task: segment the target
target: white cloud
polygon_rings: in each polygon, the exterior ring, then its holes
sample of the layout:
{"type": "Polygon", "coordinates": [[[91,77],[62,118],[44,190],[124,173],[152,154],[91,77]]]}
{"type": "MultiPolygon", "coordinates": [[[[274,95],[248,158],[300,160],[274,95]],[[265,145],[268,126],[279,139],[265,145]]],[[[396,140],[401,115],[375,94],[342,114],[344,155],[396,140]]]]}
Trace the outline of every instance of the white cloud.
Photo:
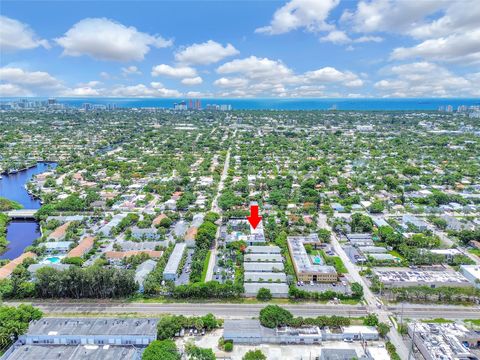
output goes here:
{"type": "Polygon", "coordinates": [[[212,40],[208,40],[207,42],[199,44],[194,44],[183,49],[175,54],[176,61],[187,64],[204,65],[215,63],[227,57],[239,54],[239,51],[229,43],[225,46],[212,40]]]}
{"type": "Polygon", "coordinates": [[[237,59],[224,64],[217,68],[217,73],[227,75],[235,75],[235,77],[221,77],[214,82],[214,85],[218,87],[233,90],[222,93],[231,96],[243,96],[240,94],[246,94],[252,96],[264,95],[269,96],[300,96],[301,93],[305,96],[314,96],[327,93],[329,95],[338,94],[338,92],[333,93],[324,87],[327,86],[336,88],[341,87],[351,88],[363,86],[363,80],[359,78],[356,74],[350,71],[341,71],[331,67],[326,67],[312,71],[297,74],[280,61],[266,58],[258,58],[253,56],[243,59],[237,59]]]}
{"type": "Polygon", "coordinates": [[[227,78],[223,77],[214,81],[214,85],[225,88],[232,88],[243,87],[247,85],[249,81],[243,78],[227,78]]]}
{"type": "Polygon", "coordinates": [[[326,22],[330,12],[333,9],[339,4],[339,0],[291,0],[282,7],[276,10],[271,21],[270,25],[256,29],[257,33],[280,34],[301,28],[305,28],[308,32],[314,32],[332,30],[334,27],[326,22]]]}
{"type": "Polygon", "coordinates": [[[195,69],[191,67],[185,66],[172,67],[172,66],[164,64],[159,64],[161,65],[153,66],[151,74],[153,76],[166,76],[170,77],[179,78],[196,77],[197,73],[195,69]]]}
{"type": "Polygon", "coordinates": [[[332,67],[325,67],[320,69],[312,71],[307,72],[303,75],[308,82],[333,83],[340,83],[348,87],[358,87],[363,86],[363,81],[355,74],[353,72],[347,71],[342,72],[332,67]]]}
{"type": "Polygon", "coordinates": [[[137,66],[135,66],[131,65],[133,66],[123,67],[121,68],[122,72],[122,73],[124,76],[135,75],[139,75],[143,74],[139,70],[137,66]]]}
{"type": "Polygon", "coordinates": [[[292,81],[293,71],[286,66],[279,60],[273,60],[266,58],[259,58],[255,56],[251,56],[243,59],[237,59],[226,63],[217,68],[217,72],[220,74],[231,74],[235,73],[242,74],[246,77],[252,79],[260,79],[266,81],[271,81],[275,82],[282,81],[292,81]]]}
{"type": "Polygon", "coordinates": [[[406,32],[416,26],[424,17],[437,11],[443,8],[448,4],[448,0],[427,0],[415,1],[373,0],[369,1],[365,0],[359,2],[355,11],[346,11],[342,14],[341,21],[352,25],[354,31],[366,33],[383,31],[386,32],[406,32]]]}
{"type": "Polygon", "coordinates": [[[3,97],[7,97],[26,96],[32,96],[33,94],[28,90],[20,86],[15,84],[6,83],[4,84],[0,84],[0,96],[3,97]]]}
{"type": "Polygon", "coordinates": [[[453,34],[449,36],[426,40],[415,46],[407,48],[402,46],[393,50],[391,57],[394,59],[401,59],[421,57],[422,58],[436,61],[459,62],[466,64],[471,63],[480,63],[480,24],[477,30],[459,34],[453,34]]]}
{"type": "Polygon", "coordinates": [[[327,35],[320,38],[320,41],[327,42],[331,42],[335,44],[345,44],[351,42],[351,40],[348,36],[344,31],[336,30],[329,32],[327,35]]]}
{"type": "Polygon", "coordinates": [[[478,92],[478,87],[473,78],[469,76],[465,77],[456,75],[445,68],[433,63],[427,62],[417,62],[415,63],[393,66],[383,72],[391,75],[389,78],[380,80],[374,84],[374,87],[387,97],[436,97],[471,96],[478,92]]]}
{"type": "Polygon", "coordinates": [[[28,25],[16,20],[0,15],[0,49],[6,52],[31,49],[41,46],[45,48],[50,48],[49,44],[47,40],[39,39],[34,32],[28,25]]]}
{"type": "MultiPolygon", "coordinates": [[[[399,47],[393,50],[390,58],[395,59],[419,58],[431,61],[456,62],[466,64],[480,63],[480,8],[478,0],[449,1],[445,0],[402,1],[384,0],[363,0],[358,3],[355,11],[345,11],[342,16],[343,23],[350,24],[354,31],[363,33],[384,32],[396,33],[409,36],[422,42],[410,47],[399,47]]],[[[371,38],[363,35],[358,41],[371,38]]]]}
{"type": "Polygon", "coordinates": [[[0,68],[0,80],[10,83],[35,87],[46,89],[53,89],[61,87],[61,82],[47,72],[39,71],[27,71],[20,68],[8,67],[0,68]]]}
{"type": "Polygon", "coordinates": [[[93,88],[94,87],[85,86],[83,87],[79,87],[71,89],[66,90],[62,92],[62,96],[70,97],[77,96],[82,97],[97,96],[101,96],[102,94],[101,90],[93,88]]]}
{"type": "Polygon", "coordinates": [[[63,37],[55,39],[58,44],[64,48],[63,55],[74,56],[88,55],[93,58],[102,60],[125,61],[139,61],[144,59],[145,55],[149,52],[151,47],[161,48],[171,46],[173,42],[156,35],[152,35],[138,31],[135,27],[128,27],[122,24],[106,18],[87,18],[80,21],[67,31],[63,37]]]}
{"type": "Polygon", "coordinates": [[[362,36],[353,40],[356,43],[375,42],[382,42],[383,40],[383,38],[378,36],[362,36]]]}
{"type": "Polygon", "coordinates": [[[189,78],[185,78],[181,80],[181,82],[182,84],[191,86],[194,85],[198,85],[202,83],[203,81],[201,77],[197,76],[198,77],[189,78]]]}
{"type": "Polygon", "coordinates": [[[116,87],[109,92],[109,96],[120,97],[179,97],[183,95],[179,91],[171,89],[167,89],[160,86],[162,84],[153,82],[151,83],[152,87],[149,87],[143,84],[139,84],[130,86],[126,86],[122,85],[116,87]]]}

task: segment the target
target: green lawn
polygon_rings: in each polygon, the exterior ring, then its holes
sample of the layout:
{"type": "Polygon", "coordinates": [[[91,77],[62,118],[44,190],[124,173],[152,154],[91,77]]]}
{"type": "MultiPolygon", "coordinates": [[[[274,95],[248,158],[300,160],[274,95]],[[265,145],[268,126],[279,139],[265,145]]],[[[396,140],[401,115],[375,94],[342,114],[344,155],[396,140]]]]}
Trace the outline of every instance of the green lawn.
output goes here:
{"type": "Polygon", "coordinates": [[[469,322],[476,326],[480,326],[480,319],[468,319],[466,320],[465,321],[465,322],[469,322]]]}
{"type": "Polygon", "coordinates": [[[454,321],[442,318],[434,318],[436,319],[431,319],[421,320],[421,322],[426,323],[439,323],[437,324],[446,323],[453,323],[454,321]]]}
{"type": "Polygon", "coordinates": [[[388,253],[395,257],[400,258],[398,259],[404,260],[404,257],[397,252],[396,250],[393,250],[388,253]]]}
{"type": "Polygon", "coordinates": [[[202,272],[201,278],[201,282],[205,282],[206,274],[207,274],[208,266],[210,259],[211,255],[211,251],[209,250],[205,259],[202,272]]]}
{"type": "Polygon", "coordinates": [[[480,257],[480,249],[471,249],[467,251],[471,252],[470,253],[480,257]]]}
{"type": "Polygon", "coordinates": [[[329,265],[334,266],[338,274],[344,274],[348,273],[348,271],[344,265],[343,262],[340,257],[336,256],[330,256],[326,255],[324,251],[320,249],[320,253],[324,259],[326,264],[329,265]]]}

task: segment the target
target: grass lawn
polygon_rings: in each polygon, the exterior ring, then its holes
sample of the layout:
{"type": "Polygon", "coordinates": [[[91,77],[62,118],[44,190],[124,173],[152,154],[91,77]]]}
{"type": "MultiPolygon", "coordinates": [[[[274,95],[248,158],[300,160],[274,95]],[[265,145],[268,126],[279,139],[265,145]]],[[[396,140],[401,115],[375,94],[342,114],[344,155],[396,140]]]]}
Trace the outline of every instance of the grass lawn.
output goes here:
{"type": "Polygon", "coordinates": [[[329,265],[334,266],[338,274],[344,274],[348,273],[348,271],[344,265],[343,262],[339,256],[330,256],[326,255],[324,251],[320,250],[321,254],[324,259],[326,264],[329,265]]]}
{"type": "Polygon", "coordinates": [[[397,252],[396,250],[393,250],[388,253],[395,257],[400,258],[398,259],[404,260],[404,257],[397,252]]]}
{"type": "Polygon", "coordinates": [[[469,252],[470,253],[480,257],[480,249],[472,249],[468,250],[469,252]]]}
{"type": "Polygon", "coordinates": [[[453,323],[454,321],[442,318],[437,318],[433,319],[421,320],[421,322],[426,323],[439,323],[437,324],[446,323],[453,323]]]}
{"type": "Polygon", "coordinates": [[[466,320],[465,321],[465,322],[469,322],[476,326],[480,326],[480,319],[468,319],[466,320]]]}
{"type": "Polygon", "coordinates": [[[205,282],[206,274],[207,274],[208,266],[210,259],[211,255],[211,251],[209,250],[205,259],[202,272],[201,278],[201,282],[205,282]]]}

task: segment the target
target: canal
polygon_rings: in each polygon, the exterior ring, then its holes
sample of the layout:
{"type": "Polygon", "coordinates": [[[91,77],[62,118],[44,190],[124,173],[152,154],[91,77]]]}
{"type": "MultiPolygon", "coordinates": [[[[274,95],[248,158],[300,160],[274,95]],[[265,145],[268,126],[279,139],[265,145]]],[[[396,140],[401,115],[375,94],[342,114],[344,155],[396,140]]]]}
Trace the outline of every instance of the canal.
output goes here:
{"type": "MultiPolygon", "coordinates": [[[[40,200],[31,196],[26,190],[25,185],[32,179],[33,175],[39,174],[55,168],[57,164],[53,163],[39,162],[35,167],[20,171],[14,174],[5,174],[0,181],[0,196],[18,202],[26,209],[38,209],[41,205],[40,200]]],[[[25,248],[33,243],[41,235],[38,223],[32,220],[13,220],[8,223],[6,237],[9,242],[7,250],[0,255],[0,259],[13,259],[22,254],[25,248]]]]}

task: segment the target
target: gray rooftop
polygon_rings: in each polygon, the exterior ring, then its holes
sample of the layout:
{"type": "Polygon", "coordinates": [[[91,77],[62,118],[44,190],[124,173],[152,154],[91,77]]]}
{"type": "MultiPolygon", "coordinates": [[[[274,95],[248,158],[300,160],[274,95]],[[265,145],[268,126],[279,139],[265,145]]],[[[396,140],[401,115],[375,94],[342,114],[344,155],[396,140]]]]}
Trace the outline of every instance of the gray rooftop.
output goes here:
{"type": "Polygon", "coordinates": [[[30,336],[41,335],[45,336],[49,335],[53,336],[66,335],[149,335],[156,335],[157,331],[156,327],[157,323],[157,319],[123,319],[101,318],[43,318],[43,319],[31,322],[26,336],[30,336]]]}
{"type": "Polygon", "coordinates": [[[279,254],[281,253],[281,249],[277,246],[260,246],[255,245],[251,246],[246,247],[246,253],[257,254],[265,253],[266,254],[279,254]]]}
{"type": "Polygon", "coordinates": [[[140,350],[132,346],[107,346],[92,345],[62,346],[58,345],[52,346],[30,345],[24,345],[15,349],[5,360],[56,360],[60,359],[77,360],[134,360],[142,358],[140,350]]]}
{"type": "Polygon", "coordinates": [[[277,283],[274,282],[270,283],[244,283],[245,295],[256,295],[261,288],[268,288],[273,296],[284,296],[288,295],[289,290],[289,286],[285,283],[277,283]]]}
{"type": "Polygon", "coordinates": [[[184,252],[186,247],[186,243],[177,243],[174,248],[172,252],[164,270],[163,274],[176,274],[177,271],[184,252]]]}
{"type": "Polygon", "coordinates": [[[279,254],[245,254],[244,257],[244,261],[253,262],[282,262],[283,260],[282,256],[279,254]]]}
{"type": "Polygon", "coordinates": [[[244,262],[244,271],[247,272],[266,272],[283,271],[284,267],[283,263],[279,262],[269,262],[271,263],[263,262],[244,262]]]}
{"type": "MultiPolygon", "coordinates": [[[[323,265],[323,262],[319,260],[318,264],[312,262],[312,258],[308,254],[306,250],[304,245],[312,242],[314,238],[311,234],[310,236],[291,236],[287,237],[287,240],[290,252],[291,257],[295,267],[298,273],[336,273],[334,266],[329,266],[323,265]]],[[[318,235],[317,237],[315,233],[316,238],[318,241],[318,235]]]]}
{"type": "Polygon", "coordinates": [[[137,267],[135,274],[135,281],[140,284],[144,284],[143,283],[148,275],[156,266],[156,261],[149,259],[144,262],[137,267]]]}
{"type": "Polygon", "coordinates": [[[271,281],[276,282],[278,279],[282,282],[286,282],[286,274],[281,272],[245,272],[244,277],[245,281],[258,282],[261,278],[264,281],[273,280],[271,281]]]}

